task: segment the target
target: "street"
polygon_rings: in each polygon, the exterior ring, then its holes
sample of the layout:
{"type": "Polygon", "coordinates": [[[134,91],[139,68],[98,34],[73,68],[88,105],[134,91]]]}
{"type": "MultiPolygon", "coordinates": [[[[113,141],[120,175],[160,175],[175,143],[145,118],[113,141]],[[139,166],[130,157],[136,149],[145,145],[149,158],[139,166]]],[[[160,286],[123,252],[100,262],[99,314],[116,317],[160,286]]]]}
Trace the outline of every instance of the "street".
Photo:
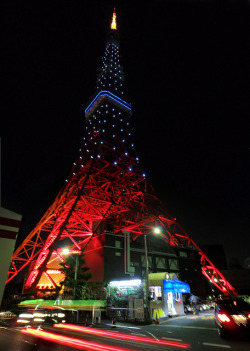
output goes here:
{"type": "Polygon", "coordinates": [[[114,325],[109,321],[104,321],[100,324],[86,327],[85,326],[69,324],[59,324],[52,326],[42,327],[39,331],[35,328],[28,328],[14,327],[10,328],[0,327],[0,350],[7,351],[70,351],[78,349],[85,350],[119,351],[132,350],[181,350],[186,349],[204,351],[230,350],[237,351],[245,351],[250,349],[250,339],[238,340],[236,339],[224,340],[220,338],[214,325],[213,311],[202,313],[198,315],[189,314],[185,316],[171,318],[158,324],[138,326],[123,322],[118,322],[114,325]]]}
{"type": "Polygon", "coordinates": [[[192,350],[207,351],[214,350],[214,351],[226,349],[230,350],[245,351],[250,349],[250,340],[240,340],[234,339],[228,340],[224,340],[220,338],[216,329],[215,330],[213,311],[208,313],[202,313],[199,315],[193,315],[191,314],[184,317],[180,317],[168,320],[164,323],[154,327],[154,335],[162,338],[166,338],[190,344],[192,350]]]}

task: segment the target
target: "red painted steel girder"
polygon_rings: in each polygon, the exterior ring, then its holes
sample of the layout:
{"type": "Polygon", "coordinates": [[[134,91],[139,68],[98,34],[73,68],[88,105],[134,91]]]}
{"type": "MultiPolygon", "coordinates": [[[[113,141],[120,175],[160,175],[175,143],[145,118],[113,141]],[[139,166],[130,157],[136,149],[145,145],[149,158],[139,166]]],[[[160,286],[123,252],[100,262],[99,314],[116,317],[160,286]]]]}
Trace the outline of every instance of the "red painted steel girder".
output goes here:
{"type": "Polygon", "coordinates": [[[196,248],[201,256],[202,273],[224,294],[237,294],[236,290],[231,286],[198,246],[176,221],[155,194],[154,190],[140,173],[127,171],[127,167],[121,168],[102,160],[96,159],[90,166],[90,162],[85,166],[84,171],[78,172],[77,177],[72,174],[69,180],[38,224],[15,252],[12,259],[8,282],[32,261],[36,260],[33,270],[26,283],[27,287],[31,286],[38,274],[44,260],[50,256],[54,248],[53,244],[67,239],[71,244],[72,249],[79,249],[98,232],[99,227],[104,220],[114,223],[114,232],[121,235],[125,231],[129,231],[134,240],[139,236],[145,234],[153,227],[160,224],[165,229],[161,237],[171,245],[177,245],[184,242],[196,248]],[[60,229],[78,195],[78,200],[64,230],[60,234],[60,229]],[[79,196],[79,189],[83,186],[82,192],[79,196]],[[89,174],[86,182],[86,174],[89,170],[89,174]]]}
{"type": "MultiPolygon", "coordinates": [[[[171,245],[177,246],[181,243],[196,248],[201,257],[202,272],[217,288],[225,294],[237,294],[236,290],[231,286],[199,247],[176,221],[157,196],[154,190],[143,175],[141,164],[133,156],[125,157],[123,150],[115,151],[113,145],[106,141],[96,151],[95,155],[92,159],[85,155],[85,159],[75,163],[68,180],[54,201],[41,220],[15,252],[12,258],[8,281],[12,280],[23,268],[32,263],[33,267],[26,282],[26,289],[36,285],[37,280],[45,271],[53,251],[58,253],[65,244],[73,249],[83,249],[92,238],[102,232],[107,224],[111,223],[115,234],[123,235],[123,231],[130,231],[132,241],[139,236],[149,232],[153,227],[160,224],[163,229],[162,239],[171,245]],[[116,163],[110,162],[112,158],[117,159],[116,163]]],[[[95,141],[100,137],[97,134],[95,141]]]]}

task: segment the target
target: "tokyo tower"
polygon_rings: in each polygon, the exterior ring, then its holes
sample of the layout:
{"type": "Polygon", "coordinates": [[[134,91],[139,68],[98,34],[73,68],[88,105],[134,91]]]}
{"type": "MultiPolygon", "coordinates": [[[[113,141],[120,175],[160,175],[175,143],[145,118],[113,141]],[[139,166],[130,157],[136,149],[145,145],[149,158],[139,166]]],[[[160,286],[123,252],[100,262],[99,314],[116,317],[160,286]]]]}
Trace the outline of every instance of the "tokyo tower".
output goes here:
{"type": "Polygon", "coordinates": [[[116,14],[114,10],[110,31],[108,35],[104,55],[97,79],[96,92],[90,101],[85,111],[86,129],[82,144],[69,176],[53,203],[35,227],[13,254],[7,282],[11,281],[24,267],[29,267],[25,288],[25,292],[33,292],[47,286],[52,290],[58,286],[64,275],[60,268],[59,262],[64,262],[64,252],[65,248],[72,254],[79,255],[84,254],[87,264],[91,269],[94,281],[103,281],[105,276],[104,249],[106,233],[110,232],[117,236],[126,237],[133,241],[142,235],[150,233],[157,226],[161,228],[160,238],[171,246],[191,247],[199,251],[202,272],[223,294],[238,294],[235,290],[193,240],[177,222],[157,196],[153,188],[146,178],[132,139],[132,130],[130,121],[132,114],[132,107],[124,92],[124,77],[123,68],[120,62],[120,40],[116,25],[116,14]]]}

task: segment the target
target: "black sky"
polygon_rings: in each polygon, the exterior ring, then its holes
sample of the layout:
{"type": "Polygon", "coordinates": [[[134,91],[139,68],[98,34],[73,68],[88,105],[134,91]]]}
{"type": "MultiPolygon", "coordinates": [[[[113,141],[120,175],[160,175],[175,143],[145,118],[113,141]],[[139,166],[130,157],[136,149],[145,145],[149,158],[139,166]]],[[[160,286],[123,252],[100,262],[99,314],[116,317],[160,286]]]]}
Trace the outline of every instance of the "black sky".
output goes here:
{"type": "Polygon", "coordinates": [[[238,257],[243,265],[245,257],[250,257],[249,206],[250,187],[249,177],[250,165],[249,116],[249,7],[247,1],[115,1],[90,0],[18,1],[10,2],[6,0],[3,5],[4,13],[2,37],[3,46],[2,83],[4,89],[1,105],[2,169],[2,206],[24,215],[20,237],[26,236],[51,203],[67,177],[79,149],[84,133],[84,108],[94,92],[95,83],[106,43],[106,36],[111,19],[113,6],[116,5],[121,44],[121,53],[126,79],[126,95],[132,100],[135,146],[144,165],[145,172],[161,198],[180,223],[198,244],[224,244],[228,258],[238,257]]]}

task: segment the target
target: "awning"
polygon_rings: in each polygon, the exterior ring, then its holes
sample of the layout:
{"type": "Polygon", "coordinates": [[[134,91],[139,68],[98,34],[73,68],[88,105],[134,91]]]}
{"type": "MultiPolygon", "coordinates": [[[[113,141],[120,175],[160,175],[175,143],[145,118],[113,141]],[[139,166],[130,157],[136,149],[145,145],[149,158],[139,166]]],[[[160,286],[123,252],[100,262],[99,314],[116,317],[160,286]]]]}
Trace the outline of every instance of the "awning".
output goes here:
{"type": "Polygon", "coordinates": [[[190,293],[190,287],[187,283],[177,280],[163,280],[163,287],[164,293],[172,292],[173,293],[190,293]]]}

